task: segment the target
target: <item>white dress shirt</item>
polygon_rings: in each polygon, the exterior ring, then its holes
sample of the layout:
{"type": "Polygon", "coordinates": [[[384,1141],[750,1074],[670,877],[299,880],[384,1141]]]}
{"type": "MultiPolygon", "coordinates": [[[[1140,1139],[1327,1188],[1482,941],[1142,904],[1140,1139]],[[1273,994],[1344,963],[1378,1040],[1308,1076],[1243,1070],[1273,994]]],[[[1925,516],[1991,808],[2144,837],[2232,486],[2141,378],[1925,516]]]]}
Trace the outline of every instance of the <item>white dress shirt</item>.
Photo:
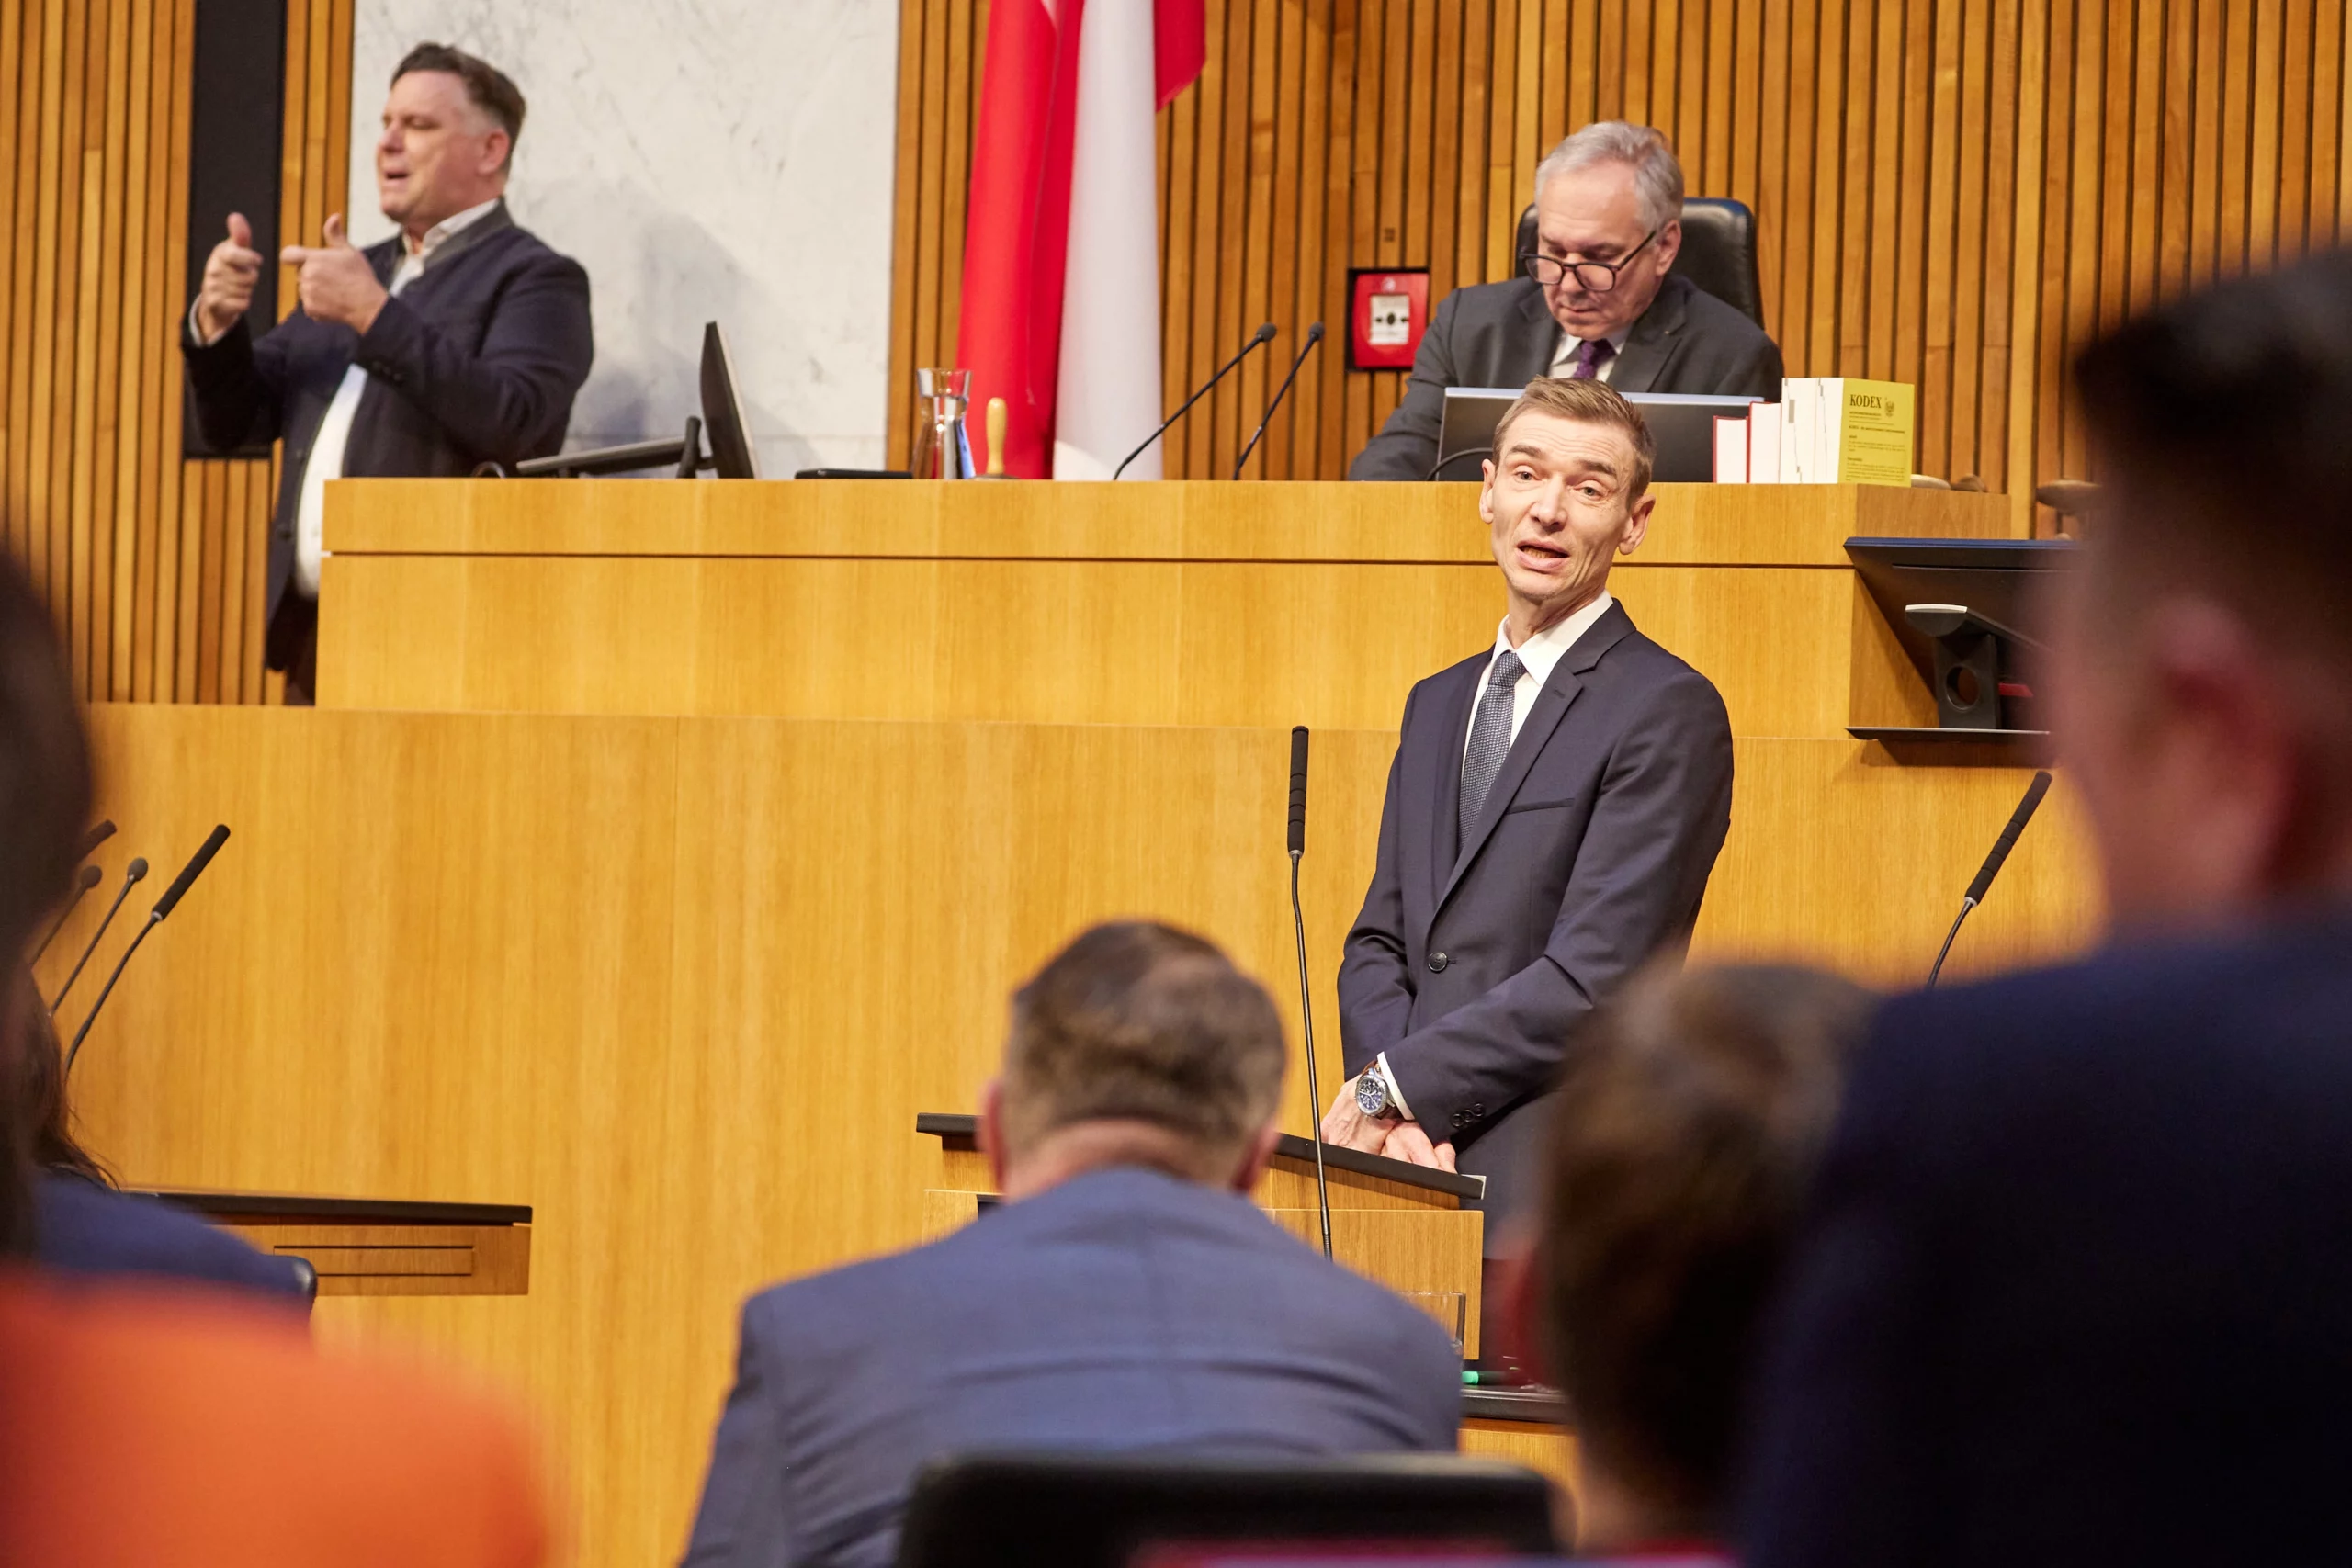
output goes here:
{"type": "MultiPolygon", "coordinates": [[[[294,581],[298,592],[310,598],[317,598],[323,556],[323,490],[328,479],[342,477],[352,423],[370,377],[356,362],[347,371],[322,421],[304,469],[298,508],[294,581]]],[[[387,291],[395,298],[423,272],[435,251],[452,236],[493,210],[500,198],[495,198],[458,213],[428,230],[420,243],[404,242],[402,254],[387,291]]]]}
{"type": "MultiPolygon", "coordinates": [[[[1513,688],[1510,736],[1514,745],[1527,716],[1557,662],[1613,604],[1613,599],[1604,589],[1594,600],[1551,626],[1533,635],[1515,648],[1511,647],[1508,616],[1499,626],[1496,643],[1481,671],[1464,734],[1463,749],[1465,765],[1471,736],[1475,732],[1478,705],[1496,660],[1508,649],[1516,653],[1523,669],[1513,688]]],[[[1387,1082],[1396,1109],[1409,1120],[1413,1117],[1383,1052],[1377,1058],[1380,1074],[1387,1082]]]]}
{"type": "MultiPolygon", "coordinates": [[[[305,598],[317,598],[323,554],[322,536],[323,487],[328,479],[342,477],[352,423],[369,378],[356,363],[350,367],[323,416],[304,468],[298,504],[294,586],[305,598]]],[[[387,291],[396,297],[424,271],[433,254],[451,237],[490,213],[503,198],[495,197],[454,215],[428,230],[421,242],[403,242],[403,253],[387,291]]],[[[193,303],[188,317],[190,334],[199,346],[208,346],[222,334],[205,334],[193,303]]]]}
{"type": "MultiPolygon", "coordinates": [[[[1585,341],[1563,331],[1551,363],[1549,375],[1555,378],[1567,378],[1572,377],[1578,354],[1585,341]]],[[[1631,331],[1630,327],[1607,336],[1612,350],[1611,355],[1599,367],[1593,378],[1607,382],[1611,380],[1631,331]]]]}

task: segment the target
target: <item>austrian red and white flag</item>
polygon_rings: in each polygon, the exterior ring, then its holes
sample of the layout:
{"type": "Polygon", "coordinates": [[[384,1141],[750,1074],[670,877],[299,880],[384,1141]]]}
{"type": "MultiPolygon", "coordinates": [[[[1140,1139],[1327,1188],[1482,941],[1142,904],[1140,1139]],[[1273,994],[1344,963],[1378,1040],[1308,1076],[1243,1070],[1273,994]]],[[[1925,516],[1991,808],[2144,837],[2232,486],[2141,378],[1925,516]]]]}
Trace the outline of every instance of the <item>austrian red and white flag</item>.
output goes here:
{"type": "MultiPolygon", "coordinates": [[[[1025,478],[1103,479],[1161,420],[1155,113],[1199,75],[1205,57],[1205,0],[998,0],[991,6],[971,175],[961,298],[958,363],[972,372],[970,397],[976,413],[999,395],[1008,402],[1005,471],[1025,478]]],[[[1156,446],[1126,468],[1127,478],[1157,479],[1162,470],[1156,446]]]]}

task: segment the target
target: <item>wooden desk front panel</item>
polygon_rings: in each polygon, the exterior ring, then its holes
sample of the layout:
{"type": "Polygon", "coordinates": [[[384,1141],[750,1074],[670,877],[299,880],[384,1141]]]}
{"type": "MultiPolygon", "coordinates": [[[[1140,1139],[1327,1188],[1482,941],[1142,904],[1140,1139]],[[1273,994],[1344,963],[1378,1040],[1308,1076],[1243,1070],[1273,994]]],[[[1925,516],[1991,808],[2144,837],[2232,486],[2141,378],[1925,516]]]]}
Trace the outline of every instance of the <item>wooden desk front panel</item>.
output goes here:
{"type": "MultiPolygon", "coordinates": [[[[1282,730],[341,713],[186,707],[100,707],[92,716],[106,774],[101,809],[126,826],[106,865],[136,852],[171,866],[221,819],[237,834],[172,922],[148,943],[86,1046],[74,1090],[93,1145],[136,1180],[220,1189],[496,1196],[535,1206],[528,1296],[330,1298],[318,1308],[322,1333],[427,1339],[518,1386],[550,1434],[585,1564],[639,1563],[673,1556],[683,1540],[731,1362],[739,1302],[762,1283],[917,1240],[939,1145],[911,1131],[918,1111],[973,1102],[996,1057],[1009,989],[1085,922],[1146,913],[1206,931],[1264,978],[1295,1023],[1281,805],[1288,741],[1282,730]]],[[[2024,779],[2019,772],[1894,769],[1850,740],[1742,740],[1735,829],[1700,925],[1700,953],[1791,952],[1883,978],[1916,978],[2024,779]]],[[[1391,737],[1336,729],[1318,736],[1305,893],[1328,1089],[1340,1074],[1331,974],[1369,872],[1391,737]]],[[[1954,953],[1954,974],[2067,947],[2090,931],[2071,802],[2064,782],[1954,953]]],[[[97,916],[94,898],[58,940],[43,978],[53,989],[97,916]]],[[[1288,1091],[1286,1126],[1307,1127],[1303,1073],[1288,1091]]]]}
{"type": "MultiPolygon", "coordinates": [[[[1395,730],[1414,682],[1492,645],[1504,600],[1494,565],[1405,564],[337,555],[326,566],[320,670],[322,704],[342,708],[1249,726],[1395,730]]],[[[1738,734],[1838,737],[1853,719],[1849,681],[1855,591],[1849,568],[1626,566],[1612,573],[1611,587],[1643,630],[1716,682],[1738,734]]]]}
{"type": "MultiPolygon", "coordinates": [[[[337,554],[514,555],[1233,560],[1484,564],[1488,558],[1475,484],[951,482],[363,479],[330,481],[325,490],[325,547],[337,554]]],[[[1660,485],[1643,558],[1656,564],[1845,565],[1844,540],[1854,536],[2007,537],[2017,533],[2009,500],[2001,496],[1880,487],[1660,485]]]]}

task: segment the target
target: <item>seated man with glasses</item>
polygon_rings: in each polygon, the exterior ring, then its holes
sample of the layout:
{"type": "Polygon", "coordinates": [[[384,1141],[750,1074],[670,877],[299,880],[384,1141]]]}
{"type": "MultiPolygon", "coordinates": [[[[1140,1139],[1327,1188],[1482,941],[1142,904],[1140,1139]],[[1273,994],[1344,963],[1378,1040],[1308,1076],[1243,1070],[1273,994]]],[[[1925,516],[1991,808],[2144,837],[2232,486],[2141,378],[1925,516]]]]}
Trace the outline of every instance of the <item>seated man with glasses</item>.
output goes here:
{"type": "Polygon", "coordinates": [[[1649,128],[1612,121],[1590,124],[1561,142],[1540,164],[1536,175],[1537,246],[1520,259],[1523,276],[1508,282],[1461,288],[1440,303],[1419,346],[1403,401],[1351,467],[1351,479],[1477,479],[1485,445],[1441,475],[1438,440],[1445,389],[1450,387],[1520,388],[1540,377],[1603,379],[1621,392],[1780,396],[1783,368],[1777,344],[1739,310],[1668,274],[1681,243],[1682,173],[1662,134],[1649,128]]]}

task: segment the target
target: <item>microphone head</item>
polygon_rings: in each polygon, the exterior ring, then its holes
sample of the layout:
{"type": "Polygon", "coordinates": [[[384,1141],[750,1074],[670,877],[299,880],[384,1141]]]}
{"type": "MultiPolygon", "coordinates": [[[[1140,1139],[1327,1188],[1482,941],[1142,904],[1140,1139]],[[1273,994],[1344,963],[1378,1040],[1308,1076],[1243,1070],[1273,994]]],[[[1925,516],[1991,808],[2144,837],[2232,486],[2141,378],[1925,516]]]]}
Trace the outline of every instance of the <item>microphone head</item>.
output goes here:
{"type": "Polygon", "coordinates": [[[132,860],[126,868],[126,884],[134,884],[145,876],[149,870],[149,863],[142,856],[132,860]]]}
{"type": "Polygon", "coordinates": [[[1275,325],[1270,321],[1261,324],[1252,340],[1253,344],[1271,342],[1278,333],[1275,325]]]}
{"type": "Polygon", "coordinates": [[[1309,732],[1306,726],[1296,726],[1292,731],[1291,767],[1287,831],[1287,845],[1289,852],[1295,857],[1304,852],[1309,732]]]}
{"type": "Polygon", "coordinates": [[[2031,782],[2020,807],[2020,816],[2030,818],[2050,789],[2053,777],[2047,770],[2038,770],[2031,782]]]}
{"type": "Polygon", "coordinates": [[[152,908],[149,919],[152,923],[166,918],[197,878],[206,868],[230,836],[230,829],[222,823],[216,826],[173,883],[152,908]]]}
{"type": "Polygon", "coordinates": [[[117,831],[116,825],[111,819],[105,819],[95,826],[89,832],[83,842],[78,858],[85,859],[117,831]]]}
{"type": "Polygon", "coordinates": [[[1309,344],[1321,342],[1326,334],[1324,322],[1317,321],[1311,324],[1306,335],[1309,344]]]}
{"type": "Polygon", "coordinates": [[[77,878],[77,890],[85,894],[98,884],[102,877],[101,868],[92,863],[82,867],[77,878]]]}

